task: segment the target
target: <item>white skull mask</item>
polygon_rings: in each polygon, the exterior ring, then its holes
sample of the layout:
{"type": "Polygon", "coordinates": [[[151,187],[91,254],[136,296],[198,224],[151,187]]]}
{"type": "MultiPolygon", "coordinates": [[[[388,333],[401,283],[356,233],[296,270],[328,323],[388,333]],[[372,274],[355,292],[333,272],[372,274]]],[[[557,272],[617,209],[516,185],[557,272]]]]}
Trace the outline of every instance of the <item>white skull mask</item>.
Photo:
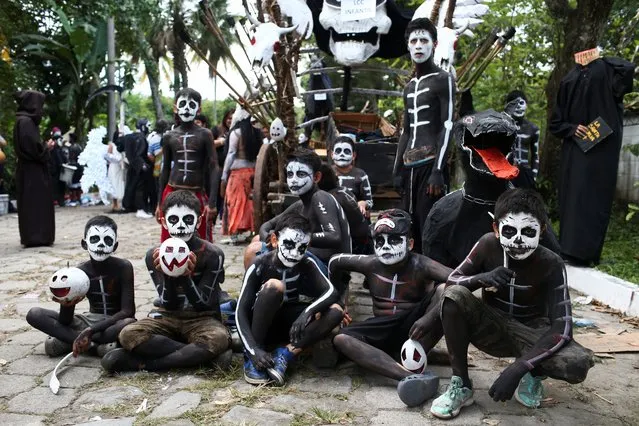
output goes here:
{"type": "Polygon", "coordinates": [[[536,250],[539,244],[541,229],[540,223],[535,217],[528,213],[523,213],[509,213],[499,221],[499,237],[500,243],[507,254],[512,258],[518,260],[526,259],[536,250]]]}
{"type": "Polygon", "coordinates": [[[376,15],[372,18],[347,21],[342,20],[341,0],[324,0],[319,19],[321,26],[330,33],[329,47],[338,63],[347,66],[362,64],[377,52],[380,46],[380,36],[389,33],[392,23],[387,14],[385,0],[376,0],[376,15]]]}
{"type": "Polygon", "coordinates": [[[186,206],[180,205],[176,205],[168,208],[164,216],[165,216],[166,226],[167,230],[172,237],[181,239],[185,241],[189,241],[196,231],[198,215],[194,210],[186,206]]]}
{"type": "Polygon", "coordinates": [[[160,266],[163,272],[168,275],[174,277],[181,276],[188,268],[188,258],[190,250],[186,242],[179,238],[169,238],[163,242],[159,250],[160,262],[160,266]]]}
{"type": "Polygon", "coordinates": [[[374,249],[377,257],[384,265],[392,265],[400,262],[405,259],[408,253],[408,239],[406,235],[380,233],[374,236],[374,249]]]}
{"type": "Polygon", "coordinates": [[[292,161],[287,164],[286,170],[287,180],[287,184],[291,192],[295,195],[303,195],[313,188],[313,170],[307,165],[298,161],[292,161]]]}
{"type": "Polygon", "coordinates": [[[91,258],[96,261],[103,261],[112,255],[116,248],[117,236],[112,227],[106,226],[95,225],[90,227],[85,236],[86,248],[91,258]]]}
{"type": "Polygon", "coordinates": [[[281,141],[285,138],[288,129],[284,125],[281,119],[278,116],[272,123],[270,127],[270,136],[272,140],[276,142],[281,141]]]}
{"type": "Polygon", "coordinates": [[[524,116],[526,112],[527,108],[527,102],[523,98],[519,97],[510,102],[506,105],[505,112],[513,117],[520,118],[524,116]]]}
{"type": "Polygon", "coordinates": [[[295,229],[285,228],[278,233],[277,255],[279,259],[285,266],[290,268],[300,262],[306,253],[310,240],[310,235],[295,229]]]}
{"type": "Polygon", "coordinates": [[[410,32],[408,40],[408,49],[412,60],[416,63],[425,63],[432,55],[434,46],[432,36],[427,30],[421,29],[410,32]]]}
{"type": "Polygon", "coordinates": [[[194,120],[200,106],[197,101],[190,97],[184,96],[179,96],[176,102],[177,112],[179,117],[182,122],[190,122],[194,120]]]}
{"type": "Polygon", "coordinates": [[[339,167],[345,167],[351,165],[353,161],[353,149],[350,143],[344,142],[338,142],[333,146],[332,156],[333,162],[339,167]]]}

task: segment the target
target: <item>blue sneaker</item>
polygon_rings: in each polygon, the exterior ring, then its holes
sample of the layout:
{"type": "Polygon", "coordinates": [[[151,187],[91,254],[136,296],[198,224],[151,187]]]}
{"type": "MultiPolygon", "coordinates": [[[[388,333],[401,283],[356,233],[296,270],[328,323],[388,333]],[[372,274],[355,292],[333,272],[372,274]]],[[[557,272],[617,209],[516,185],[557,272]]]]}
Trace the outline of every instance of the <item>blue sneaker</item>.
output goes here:
{"type": "Polygon", "coordinates": [[[245,353],[244,358],[244,377],[246,382],[250,384],[259,385],[268,383],[270,380],[269,376],[267,375],[265,371],[258,370],[249,357],[245,353]]]}
{"type": "Polygon", "coordinates": [[[543,389],[542,378],[533,376],[529,373],[526,373],[522,378],[515,393],[515,399],[527,408],[538,408],[540,405],[544,395],[543,389]]]}
{"type": "Polygon", "coordinates": [[[433,401],[430,411],[434,416],[443,419],[449,419],[457,416],[460,412],[461,408],[469,406],[474,403],[473,394],[473,390],[463,386],[462,378],[457,376],[452,376],[451,380],[446,392],[433,401]]]}
{"type": "Polygon", "coordinates": [[[272,357],[274,361],[274,367],[267,369],[267,373],[277,386],[283,386],[285,382],[285,373],[287,369],[290,362],[294,359],[295,355],[291,352],[285,347],[281,347],[274,350],[272,354],[272,357]]]}

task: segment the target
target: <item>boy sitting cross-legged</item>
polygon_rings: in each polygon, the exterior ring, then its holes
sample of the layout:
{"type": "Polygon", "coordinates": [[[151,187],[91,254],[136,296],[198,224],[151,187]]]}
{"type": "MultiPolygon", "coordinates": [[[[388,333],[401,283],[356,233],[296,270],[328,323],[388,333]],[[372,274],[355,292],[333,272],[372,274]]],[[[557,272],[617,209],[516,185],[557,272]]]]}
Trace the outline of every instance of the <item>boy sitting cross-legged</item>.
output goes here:
{"type": "Polygon", "coordinates": [[[249,384],[261,384],[273,381],[278,385],[283,385],[288,364],[305,348],[327,336],[343,320],[343,308],[338,303],[339,293],[322,273],[316,261],[306,253],[311,239],[312,228],[309,220],[297,212],[285,212],[271,235],[270,243],[272,250],[256,258],[246,271],[236,310],[237,328],[245,350],[244,377],[249,384]],[[267,347],[281,344],[272,352],[268,352],[267,347]],[[300,301],[300,296],[311,298],[312,302],[300,301]]]}

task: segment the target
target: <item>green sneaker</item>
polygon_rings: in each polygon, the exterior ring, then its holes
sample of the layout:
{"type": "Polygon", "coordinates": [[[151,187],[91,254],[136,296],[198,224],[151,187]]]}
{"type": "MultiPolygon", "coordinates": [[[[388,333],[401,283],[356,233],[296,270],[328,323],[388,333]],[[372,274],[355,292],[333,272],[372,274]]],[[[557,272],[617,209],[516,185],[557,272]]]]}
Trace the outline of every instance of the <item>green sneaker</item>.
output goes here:
{"type": "Polygon", "coordinates": [[[449,419],[457,416],[462,408],[472,405],[474,403],[473,396],[473,390],[463,386],[463,382],[460,376],[452,376],[447,391],[434,400],[431,406],[430,411],[434,416],[443,419],[449,419]]]}
{"type": "Polygon", "coordinates": [[[515,399],[527,408],[538,408],[540,405],[543,398],[543,386],[541,377],[533,377],[530,373],[526,373],[522,378],[515,393],[515,399]]]}

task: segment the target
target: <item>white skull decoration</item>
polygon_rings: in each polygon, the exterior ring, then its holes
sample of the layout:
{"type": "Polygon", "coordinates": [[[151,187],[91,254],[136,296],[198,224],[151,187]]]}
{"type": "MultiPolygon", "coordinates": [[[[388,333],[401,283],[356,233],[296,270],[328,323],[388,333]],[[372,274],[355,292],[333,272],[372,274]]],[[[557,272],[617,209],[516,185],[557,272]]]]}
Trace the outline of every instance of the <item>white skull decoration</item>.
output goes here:
{"type": "Polygon", "coordinates": [[[280,47],[280,37],[295,30],[296,26],[285,28],[279,28],[276,24],[271,22],[263,23],[260,22],[249,13],[247,15],[252,24],[253,34],[251,40],[251,48],[250,55],[253,66],[263,68],[269,64],[273,55],[280,47]]]}
{"type": "Polygon", "coordinates": [[[96,261],[100,262],[105,260],[112,255],[115,250],[117,239],[117,235],[113,228],[106,226],[95,225],[90,227],[85,236],[86,248],[91,258],[96,261]]]}
{"type": "Polygon", "coordinates": [[[309,191],[313,186],[313,171],[308,165],[297,161],[291,161],[286,165],[287,184],[291,192],[295,195],[302,195],[309,191]]]}
{"type": "Polygon", "coordinates": [[[166,228],[171,237],[182,239],[183,241],[187,241],[191,239],[196,231],[198,215],[194,210],[186,206],[180,205],[176,205],[168,208],[164,216],[166,224],[166,228]]]}
{"type": "Polygon", "coordinates": [[[337,62],[345,66],[357,65],[363,63],[376,53],[380,46],[380,36],[386,34],[390,31],[392,20],[387,16],[385,0],[376,0],[376,15],[372,18],[347,21],[342,20],[341,0],[325,0],[319,18],[320,23],[324,29],[330,32],[329,47],[337,62]]]}
{"type": "Polygon", "coordinates": [[[194,99],[190,97],[186,96],[179,96],[176,102],[177,112],[179,117],[182,122],[190,122],[194,120],[197,113],[200,107],[199,103],[194,99]]]}
{"type": "Polygon", "coordinates": [[[509,213],[503,218],[499,220],[499,240],[505,252],[512,258],[518,260],[523,260],[530,256],[538,247],[541,233],[541,224],[535,217],[528,213],[519,212],[521,213],[509,213]]]}
{"type": "Polygon", "coordinates": [[[454,75],[455,75],[455,71],[454,64],[458,38],[468,27],[467,23],[466,25],[458,29],[453,29],[445,27],[438,27],[437,30],[438,36],[437,47],[434,53],[434,61],[441,69],[454,75]]]}
{"type": "Polygon", "coordinates": [[[516,118],[520,118],[524,116],[526,112],[527,108],[527,104],[526,100],[521,97],[517,97],[517,98],[511,101],[506,105],[505,112],[511,116],[516,118]]]}
{"type": "Polygon", "coordinates": [[[374,236],[374,247],[375,253],[380,262],[386,265],[392,265],[400,262],[405,259],[408,253],[408,242],[407,236],[403,235],[381,233],[374,236]]]}
{"type": "Polygon", "coordinates": [[[62,301],[70,301],[76,298],[85,296],[89,290],[90,280],[86,273],[81,269],[74,267],[67,267],[56,271],[48,281],[49,289],[55,300],[62,301]]]}
{"type": "Polygon", "coordinates": [[[335,164],[339,167],[346,167],[352,164],[353,160],[353,149],[352,145],[347,142],[338,142],[333,146],[332,155],[332,159],[335,164]]]}
{"type": "Polygon", "coordinates": [[[159,249],[160,263],[160,267],[165,274],[174,277],[182,276],[186,271],[188,267],[188,258],[190,250],[185,241],[179,238],[169,238],[163,242],[159,249]]]}
{"type": "Polygon", "coordinates": [[[277,255],[280,261],[287,267],[292,267],[301,261],[307,250],[310,240],[310,235],[295,229],[285,228],[278,233],[278,238],[277,255]]]}
{"type": "Polygon", "coordinates": [[[269,131],[272,142],[278,142],[284,140],[287,133],[287,129],[284,125],[281,119],[278,116],[272,123],[270,127],[270,131],[269,131]]]}

